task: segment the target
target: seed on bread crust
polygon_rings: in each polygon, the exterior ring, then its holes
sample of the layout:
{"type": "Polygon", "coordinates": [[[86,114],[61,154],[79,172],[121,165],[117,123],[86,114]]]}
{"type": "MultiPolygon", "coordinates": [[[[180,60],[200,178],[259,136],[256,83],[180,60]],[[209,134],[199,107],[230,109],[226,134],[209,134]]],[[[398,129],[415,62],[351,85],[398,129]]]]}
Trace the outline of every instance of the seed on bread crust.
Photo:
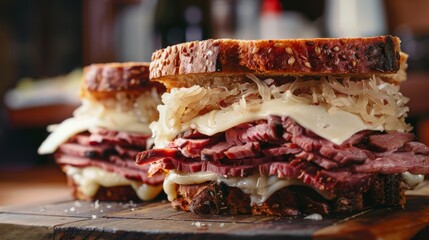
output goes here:
{"type": "Polygon", "coordinates": [[[293,51],[290,47],[286,47],[285,50],[287,54],[292,55],[293,55],[293,51]]]}

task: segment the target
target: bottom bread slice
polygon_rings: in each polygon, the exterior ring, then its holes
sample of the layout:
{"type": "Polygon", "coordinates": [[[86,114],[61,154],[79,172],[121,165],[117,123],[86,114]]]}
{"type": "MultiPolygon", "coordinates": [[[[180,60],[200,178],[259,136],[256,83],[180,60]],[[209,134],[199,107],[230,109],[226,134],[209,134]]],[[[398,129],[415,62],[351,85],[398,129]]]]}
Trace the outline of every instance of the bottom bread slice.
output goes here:
{"type": "Polygon", "coordinates": [[[338,195],[332,199],[326,199],[311,188],[300,186],[291,186],[283,188],[272,195],[264,202],[260,205],[251,203],[250,196],[239,189],[235,187],[230,187],[223,183],[213,182],[208,182],[200,184],[186,185],[176,185],[177,198],[171,202],[174,208],[186,211],[190,211],[196,214],[243,214],[264,215],[293,216],[301,214],[310,214],[315,213],[324,214],[361,211],[369,208],[384,207],[404,206],[405,202],[405,189],[402,183],[402,179],[400,174],[394,175],[378,175],[368,191],[364,192],[354,192],[338,195]]]}
{"type": "Polygon", "coordinates": [[[116,202],[123,201],[141,201],[134,189],[129,185],[118,186],[110,187],[106,187],[100,186],[98,190],[94,196],[89,196],[84,193],[79,189],[79,185],[74,181],[72,177],[69,176],[67,179],[68,184],[72,190],[72,194],[75,199],[91,201],[91,200],[110,201],[118,201],[116,202]]]}

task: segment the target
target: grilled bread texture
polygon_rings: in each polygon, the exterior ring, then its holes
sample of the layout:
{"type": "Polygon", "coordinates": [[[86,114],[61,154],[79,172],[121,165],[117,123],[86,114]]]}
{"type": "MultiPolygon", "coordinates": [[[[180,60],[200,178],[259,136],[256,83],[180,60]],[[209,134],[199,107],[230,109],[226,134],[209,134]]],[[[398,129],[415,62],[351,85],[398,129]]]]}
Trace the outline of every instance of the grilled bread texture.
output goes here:
{"type": "Polygon", "coordinates": [[[390,175],[383,175],[379,174],[367,192],[355,192],[339,195],[332,199],[326,199],[312,189],[304,186],[294,186],[286,187],[276,192],[260,205],[252,204],[249,195],[243,192],[238,188],[234,187],[230,187],[222,183],[212,182],[190,185],[177,185],[176,191],[178,197],[171,203],[174,208],[199,214],[242,214],[265,215],[288,216],[317,213],[325,215],[327,214],[360,211],[370,208],[379,207],[392,207],[399,206],[403,207],[405,203],[405,191],[400,174],[390,175]]]}
{"type": "Polygon", "coordinates": [[[143,62],[127,62],[125,63],[116,63],[94,64],[85,67],[81,87],[80,93],[83,98],[87,97],[88,98],[102,99],[114,97],[118,93],[125,93],[131,97],[136,96],[145,91],[149,91],[155,87],[160,94],[166,90],[163,85],[159,83],[150,81],[149,78],[149,63],[143,62]]]}
{"type": "Polygon", "coordinates": [[[407,55],[401,52],[399,38],[391,36],[380,36],[367,38],[330,38],[271,40],[244,40],[222,39],[188,42],[161,49],[153,53],[150,65],[150,79],[163,83],[168,89],[176,87],[189,87],[193,85],[203,86],[217,78],[231,78],[246,79],[245,74],[253,74],[262,78],[295,77],[328,76],[346,76],[354,78],[366,78],[376,75],[395,83],[405,80],[405,72],[407,55]]]}

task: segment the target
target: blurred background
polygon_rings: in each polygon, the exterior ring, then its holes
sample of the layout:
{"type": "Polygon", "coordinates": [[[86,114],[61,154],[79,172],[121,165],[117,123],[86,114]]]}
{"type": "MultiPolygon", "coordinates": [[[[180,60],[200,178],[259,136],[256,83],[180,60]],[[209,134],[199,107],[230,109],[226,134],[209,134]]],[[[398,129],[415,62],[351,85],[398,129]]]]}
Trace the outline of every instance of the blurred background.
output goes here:
{"type": "Polygon", "coordinates": [[[402,92],[411,99],[409,120],[415,127],[414,131],[423,142],[429,144],[429,36],[429,0],[302,0],[298,1],[286,0],[84,0],[80,1],[56,0],[0,0],[0,96],[2,100],[0,107],[0,190],[0,204],[9,202],[4,188],[16,188],[4,184],[11,179],[24,186],[29,177],[22,178],[17,176],[31,176],[32,181],[38,181],[44,184],[60,182],[64,185],[64,176],[58,171],[43,170],[55,167],[51,156],[38,156],[36,150],[47,135],[46,126],[63,120],[71,115],[73,110],[79,105],[78,92],[82,66],[94,63],[118,61],[149,61],[154,50],[185,41],[213,38],[266,39],[316,37],[347,37],[392,34],[402,38],[402,50],[410,54],[408,75],[409,80],[402,85],[402,92]]]}

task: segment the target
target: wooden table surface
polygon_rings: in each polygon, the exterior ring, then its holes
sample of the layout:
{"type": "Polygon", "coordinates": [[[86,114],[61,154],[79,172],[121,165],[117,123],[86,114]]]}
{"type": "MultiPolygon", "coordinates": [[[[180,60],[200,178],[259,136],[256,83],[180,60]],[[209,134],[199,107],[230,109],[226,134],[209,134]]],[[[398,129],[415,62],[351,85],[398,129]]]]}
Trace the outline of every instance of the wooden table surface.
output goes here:
{"type": "Polygon", "coordinates": [[[0,206],[0,239],[138,239],[146,237],[152,239],[246,239],[250,238],[263,239],[370,239],[429,239],[429,196],[425,196],[429,191],[429,182],[418,190],[407,196],[408,202],[406,209],[393,208],[376,209],[359,213],[337,216],[325,217],[321,220],[309,220],[299,217],[235,216],[222,216],[206,215],[200,216],[172,209],[167,201],[163,200],[142,203],[86,202],[67,199],[53,203],[43,204],[29,204],[18,206],[0,206]]]}

